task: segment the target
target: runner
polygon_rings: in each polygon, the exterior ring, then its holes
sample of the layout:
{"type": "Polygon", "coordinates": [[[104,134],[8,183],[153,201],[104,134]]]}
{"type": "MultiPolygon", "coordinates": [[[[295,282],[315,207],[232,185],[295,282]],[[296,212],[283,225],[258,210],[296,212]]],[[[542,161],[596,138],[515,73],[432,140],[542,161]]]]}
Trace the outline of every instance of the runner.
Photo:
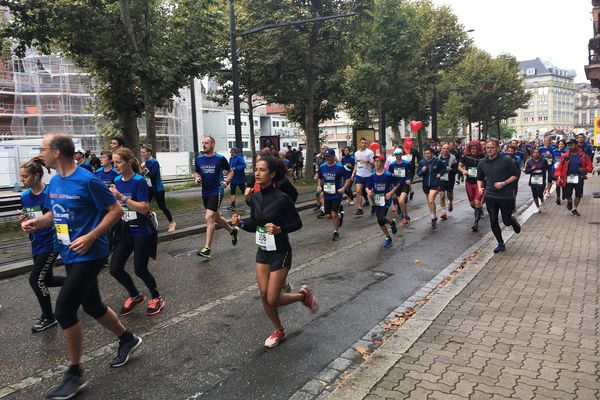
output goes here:
{"type": "Polygon", "coordinates": [[[325,158],[326,162],[321,165],[318,172],[318,191],[323,193],[324,203],[324,210],[326,215],[330,215],[333,221],[334,229],[332,241],[340,241],[340,236],[338,230],[342,225],[343,221],[340,217],[343,195],[349,185],[349,181],[345,179],[346,171],[340,162],[336,162],[334,149],[327,149],[325,153],[325,158]]]}
{"type": "Polygon", "coordinates": [[[164,185],[161,176],[161,170],[159,162],[153,157],[154,152],[152,146],[146,145],[141,147],[140,154],[144,161],[141,165],[141,172],[138,172],[142,175],[146,182],[148,187],[149,198],[148,203],[155,199],[158,206],[165,215],[168,221],[167,232],[173,232],[176,228],[176,223],[173,219],[171,212],[166,205],[164,185]]]}
{"type": "Polygon", "coordinates": [[[527,162],[525,166],[525,173],[530,174],[529,185],[531,188],[533,198],[539,213],[541,213],[544,200],[544,190],[546,186],[546,178],[549,167],[546,159],[541,157],[540,149],[534,149],[531,157],[527,162]]]}
{"type": "MultiPolygon", "coordinates": [[[[552,151],[553,161],[552,170],[553,180],[555,180],[554,176],[556,169],[558,166],[562,155],[568,150],[567,145],[565,140],[562,139],[557,142],[557,148],[552,151]]],[[[556,185],[556,204],[561,206],[561,201],[564,197],[561,194],[563,187],[556,185]]]]}
{"type": "MultiPolygon", "coordinates": [[[[318,178],[318,171],[320,167],[325,161],[325,153],[328,148],[328,144],[322,144],[320,148],[320,152],[316,154],[313,160],[314,178],[315,182],[318,178]]],[[[314,211],[318,212],[317,217],[321,219],[325,217],[323,198],[323,194],[319,192],[315,188],[315,199],[316,203],[314,211]]]]}
{"type": "Polygon", "coordinates": [[[256,234],[256,242],[259,247],[256,256],[256,276],[264,310],[276,329],[265,341],[265,347],[274,347],[287,338],[284,328],[279,317],[278,307],[301,301],[314,314],[318,309],[318,304],[309,288],[303,285],[297,293],[281,293],[292,263],[292,249],[287,235],[302,228],[302,222],[291,199],[273,186],[273,182],[284,178],[277,161],[272,157],[263,157],[257,164],[255,172],[255,180],[260,186],[260,190],[252,195],[248,200],[252,214],[249,219],[241,220],[238,214],[232,215],[232,223],[246,231],[256,234]]]}
{"type": "Polygon", "coordinates": [[[484,157],[482,153],[481,147],[478,141],[474,140],[469,143],[467,149],[468,153],[462,156],[458,169],[465,178],[465,187],[468,199],[471,206],[474,210],[474,223],[471,228],[474,232],[478,232],[479,222],[483,214],[482,205],[484,195],[479,192],[477,185],[477,171],[479,163],[484,157]]]}
{"type": "Polygon", "coordinates": [[[398,187],[395,193],[394,201],[399,210],[399,215],[402,220],[403,225],[406,225],[411,221],[407,211],[407,201],[410,190],[410,177],[414,175],[410,162],[402,158],[402,149],[398,148],[393,153],[396,159],[389,164],[389,171],[395,179],[395,183],[398,187]]]}
{"type": "Polygon", "coordinates": [[[411,146],[408,146],[406,139],[403,142],[403,159],[407,161],[411,164],[412,170],[412,174],[409,178],[411,183],[409,186],[410,191],[408,200],[411,201],[414,196],[414,191],[412,182],[414,182],[414,176],[416,172],[416,168],[418,164],[422,158],[418,150],[411,146]]]}
{"type": "Polygon", "coordinates": [[[204,207],[206,208],[205,214],[206,230],[206,239],[204,247],[197,252],[198,255],[207,259],[211,259],[211,247],[216,227],[217,224],[222,227],[230,233],[233,246],[237,245],[237,239],[239,228],[230,226],[223,218],[218,211],[224,194],[224,189],[231,182],[234,173],[230,168],[229,164],[225,157],[215,152],[215,142],[214,138],[210,136],[206,136],[202,141],[204,154],[196,158],[195,163],[195,176],[197,184],[202,182],[202,194],[204,207]],[[224,179],[224,171],[228,173],[224,179]]]}
{"type": "Polygon", "coordinates": [[[366,189],[368,195],[371,199],[372,203],[372,213],[377,216],[377,221],[385,237],[383,248],[388,248],[392,246],[392,239],[385,224],[389,224],[393,235],[397,234],[397,225],[396,220],[387,218],[387,214],[392,202],[393,194],[399,190],[400,184],[396,184],[394,176],[384,168],[386,160],[384,154],[374,155],[375,166],[375,170],[371,176],[367,181],[366,189]]]}
{"type": "Polygon", "coordinates": [[[590,160],[593,160],[593,149],[591,144],[586,141],[586,135],[583,133],[579,133],[577,136],[578,147],[587,155],[590,160]]]}
{"type": "Polygon", "coordinates": [[[124,147],[125,147],[125,141],[123,137],[121,136],[117,136],[111,139],[110,147],[113,151],[119,148],[124,147]]]}
{"type": "Polygon", "coordinates": [[[569,151],[563,154],[555,171],[555,177],[557,181],[557,186],[564,187],[564,197],[567,201],[567,209],[575,216],[581,216],[577,208],[583,195],[584,183],[587,173],[592,173],[592,162],[584,151],[580,149],[577,140],[573,139],[568,141],[569,151]],[[571,199],[575,191],[575,200],[571,199]]]}
{"type": "MultiPolygon", "coordinates": [[[[359,142],[358,150],[355,152],[354,157],[356,161],[351,179],[356,183],[356,189],[357,209],[354,215],[363,216],[363,189],[365,188],[368,178],[372,175],[374,162],[373,160],[374,154],[371,150],[367,148],[367,138],[362,137],[359,142]]],[[[367,198],[365,202],[369,202],[367,198]]]]}
{"type": "Polygon", "coordinates": [[[494,251],[496,253],[505,251],[505,245],[499,223],[498,214],[500,212],[504,225],[513,227],[515,233],[520,233],[521,227],[512,213],[514,202],[512,184],[518,181],[520,171],[510,158],[499,156],[499,141],[496,139],[489,139],[486,144],[486,148],[487,158],[482,159],[479,163],[477,175],[477,179],[478,189],[481,197],[485,193],[485,199],[486,205],[489,215],[492,231],[497,240],[498,244],[494,251]]]}
{"type": "Polygon", "coordinates": [[[446,172],[446,168],[442,162],[437,158],[433,157],[433,153],[432,149],[428,148],[424,151],[424,158],[419,163],[417,167],[417,174],[423,178],[422,185],[424,193],[427,197],[428,205],[431,217],[431,222],[432,228],[436,228],[438,219],[436,215],[436,197],[440,188],[440,179],[446,172]]]}
{"type": "Polygon", "coordinates": [[[350,153],[350,148],[347,146],[342,149],[342,155],[341,162],[346,172],[344,178],[349,182],[346,189],[347,203],[349,205],[354,205],[354,195],[352,189],[352,174],[356,163],[356,159],[350,153]]]}
{"type": "Polygon", "coordinates": [[[112,159],[112,153],[109,151],[102,151],[100,158],[101,168],[96,170],[95,174],[100,180],[104,182],[107,187],[110,187],[114,182],[115,178],[119,175],[117,171],[113,166],[112,159]]]}
{"type": "Polygon", "coordinates": [[[93,168],[86,159],[85,155],[86,151],[82,148],[77,148],[75,151],[74,155],[74,159],[77,164],[81,167],[87,170],[92,173],[94,173],[94,169],[93,168]]]}
{"type": "Polygon", "coordinates": [[[454,197],[453,192],[456,179],[456,174],[458,170],[458,161],[454,155],[450,153],[450,146],[447,144],[443,144],[441,150],[440,155],[438,158],[442,163],[446,170],[445,174],[441,175],[440,180],[440,208],[443,210],[440,216],[442,220],[447,220],[447,211],[452,212],[453,210],[453,201],[454,197]],[[448,198],[448,208],[446,208],[446,193],[448,198]]]}
{"type": "Polygon", "coordinates": [[[148,269],[148,264],[150,257],[156,258],[157,233],[149,217],[150,210],[149,201],[149,189],[143,177],[138,174],[139,168],[131,150],[127,148],[119,148],[113,153],[114,163],[119,175],[110,189],[124,209],[124,214],[119,224],[115,229],[118,239],[114,240],[113,254],[110,263],[110,273],[128,292],[129,296],[125,301],[120,311],[121,316],[129,315],[136,306],[145,302],[146,298],[136,287],[131,277],[125,270],[125,264],[133,251],[134,257],[134,272],[146,284],[151,296],[146,312],[147,316],[157,315],[164,307],[165,303],[159,293],[155,279],[148,269]]]}
{"type": "Polygon", "coordinates": [[[553,152],[557,149],[552,143],[551,137],[545,136],[543,141],[543,145],[539,147],[542,159],[546,160],[548,166],[547,171],[547,177],[546,181],[547,183],[544,194],[546,198],[550,193],[551,188],[553,180],[553,152]]]}
{"type": "Polygon", "coordinates": [[[511,186],[513,193],[513,208],[512,213],[514,214],[516,211],[516,200],[518,192],[518,180],[521,174],[523,162],[523,158],[517,153],[524,154],[520,151],[517,151],[517,147],[511,144],[507,146],[505,156],[510,159],[517,168],[519,172],[517,176],[517,181],[512,184],[511,186]]]}
{"type": "MultiPolygon", "coordinates": [[[[40,318],[31,328],[34,333],[40,332],[57,325],[51,302],[49,287],[61,287],[64,282],[64,277],[52,275],[58,254],[56,247],[56,238],[54,228],[50,227],[39,230],[29,235],[31,243],[33,259],[33,268],[29,276],[29,282],[38,300],[42,313],[40,318]]],[[[45,164],[42,159],[36,157],[20,166],[20,175],[23,186],[28,189],[21,194],[22,212],[19,216],[19,221],[23,222],[28,219],[38,218],[49,211],[45,205],[48,199],[49,189],[42,181],[45,164]]]]}
{"type": "Polygon", "coordinates": [[[246,163],[243,156],[239,154],[238,150],[235,147],[230,150],[230,158],[229,162],[230,168],[234,173],[231,183],[230,188],[230,198],[231,204],[226,208],[231,211],[236,209],[236,194],[238,187],[241,194],[244,194],[245,188],[246,177],[245,175],[246,163]]]}
{"type": "Polygon", "coordinates": [[[86,312],[119,338],[119,347],[116,355],[111,362],[111,367],[119,367],[127,363],[131,355],[142,343],[142,339],[130,332],[122,325],[114,311],[103,304],[100,296],[97,277],[102,269],[108,253],[108,241],[106,233],[123,215],[123,210],[106,186],[90,172],[73,164],[74,146],[72,139],[64,135],[47,135],[42,139],[41,157],[49,167],[56,169],[58,174],[51,179],[49,186],[49,198],[45,206],[49,211],[36,219],[28,219],[20,224],[27,233],[33,233],[37,230],[55,226],[57,238],[60,243],[60,254],[66,268],[67,275],[56,302],[55,316],[63,330],[70,365],[61,384],[46,394],[49,399],[70,399],[87,385],[80,364],[83,334],[82,327],[77,318],[77,311],[81,305],[86,312]]]}

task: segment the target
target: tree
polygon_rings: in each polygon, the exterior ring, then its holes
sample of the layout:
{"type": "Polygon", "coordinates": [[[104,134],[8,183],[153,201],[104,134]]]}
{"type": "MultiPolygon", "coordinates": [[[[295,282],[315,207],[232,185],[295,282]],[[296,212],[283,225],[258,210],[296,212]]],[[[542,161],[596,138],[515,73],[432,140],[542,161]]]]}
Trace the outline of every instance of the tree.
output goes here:
{"type": "Polygon", "coordinates": [[[3,35],[17,40],[17,54],[23,54],[26,48],[32,46],[43,52],[61,52],[94,78],[98,99],[98,110],[110,121],[117,121],[129,147],[137,149],[139,139],[137,119],[145,112],[147,118],[149,141],[154,144],[154,108],[164,106],[178,92],[179,88],[188,84],[191,77],[203,75],[218,67],[215,48],[222,25],[221,11],[216,0],[145,0],[131,4],[126,0],[114,0],[81,2],[70,0],[60,2],[48,0],[0,0],[0,5],[9,7],[14,18],[3,28],[3,35]]]}

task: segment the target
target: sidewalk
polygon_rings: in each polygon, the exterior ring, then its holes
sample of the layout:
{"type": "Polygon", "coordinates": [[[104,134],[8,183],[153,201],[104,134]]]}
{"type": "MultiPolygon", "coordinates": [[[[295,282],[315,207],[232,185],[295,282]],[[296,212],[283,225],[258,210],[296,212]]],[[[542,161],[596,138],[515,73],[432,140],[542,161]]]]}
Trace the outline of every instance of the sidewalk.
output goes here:
{"type": "MultiPolygon", "coordinates": [[[[329,399],[365,398],[371,400],[394,399],[547,399],[600,399],[600,234],[600,199],[592,199],[592,192],[600,192],[600,178],[596,176],[586,181],[585,195],[579,208],[581,218],[569,215],[564,205],[556,207],[554,195],[550,197],[545,213],[532,215],[519,236],[514,234],[507,244],[507,252],[492,256],[486,264],[467,265],[460,274],[472,275],[455,296],[443,292],[453,285],[448,285],[434,295],[430,303],[434,303],[437,297],[447,296],[448,300],[435,315],[423,307],[391,337],[358,369],[330,395],[329,399]],[[427,327],[417,340],[403,344],[424,323],[427,327]],[[388,366],[381,374],[376,370],[387,361],[388,366]]],[[[455,279],[459,286],[460,275],[455,279]]]]}

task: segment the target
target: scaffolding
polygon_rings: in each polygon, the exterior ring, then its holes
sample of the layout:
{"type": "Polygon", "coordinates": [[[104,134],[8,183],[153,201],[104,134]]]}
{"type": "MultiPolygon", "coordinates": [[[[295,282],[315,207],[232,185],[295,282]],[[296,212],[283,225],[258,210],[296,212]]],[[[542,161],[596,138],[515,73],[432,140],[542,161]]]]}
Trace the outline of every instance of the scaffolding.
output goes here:
{"type": "MultiPolygon", "coordinates": [[[[99,125],[104,119],[94,111],[93,81],[89,74],[81,71],[69,60],[57,54],[41,55],[31,48],[22,59],[10,54],[3,54],[0,69],[0,140],[10,140],[40,138],[47,133],[63,133],[81,139],[82,147],[97,153],[102,145],[99,139],[99,125]]],[[[192,151],[191,126],[191,112],[189,90],[182,89],[179,96],[170,101],[173,106],[157,110],[156,116],[157,136],[157,151],[192,151]]],[[[146,135],[145,119],[139,118],[138,125],[141,137],[146,135]]]]}

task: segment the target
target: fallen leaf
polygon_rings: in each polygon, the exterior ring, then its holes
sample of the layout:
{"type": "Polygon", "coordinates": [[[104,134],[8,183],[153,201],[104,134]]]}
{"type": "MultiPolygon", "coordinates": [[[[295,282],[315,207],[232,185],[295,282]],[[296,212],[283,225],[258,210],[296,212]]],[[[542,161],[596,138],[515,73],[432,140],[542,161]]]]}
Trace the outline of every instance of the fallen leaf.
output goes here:
{"type": "Polygon", "coordinates": [[[368,359],[370,355],[370,354],[367,348],[363,346],[358,346],[355,350],[359,353],[360,353],[363,359],[364,360],[368,359]]]}
{"type": "Polygon", "coordinates": [[[420,264],[421,262],[421,260],[419,259],[415,259],[414,262],[416,264],[420,264]]]}
{"type": "Polygon", "coordinates": [[[432,299],[431,295],[429,295],[417,300],[416,303],[417,304],[425,304],[432,299]]]}
{"type": "Polygon", "coordinates": [[[382,345],[385,342],[381,339],[376,339],[372,342],[378,346],[382,345]]]}

